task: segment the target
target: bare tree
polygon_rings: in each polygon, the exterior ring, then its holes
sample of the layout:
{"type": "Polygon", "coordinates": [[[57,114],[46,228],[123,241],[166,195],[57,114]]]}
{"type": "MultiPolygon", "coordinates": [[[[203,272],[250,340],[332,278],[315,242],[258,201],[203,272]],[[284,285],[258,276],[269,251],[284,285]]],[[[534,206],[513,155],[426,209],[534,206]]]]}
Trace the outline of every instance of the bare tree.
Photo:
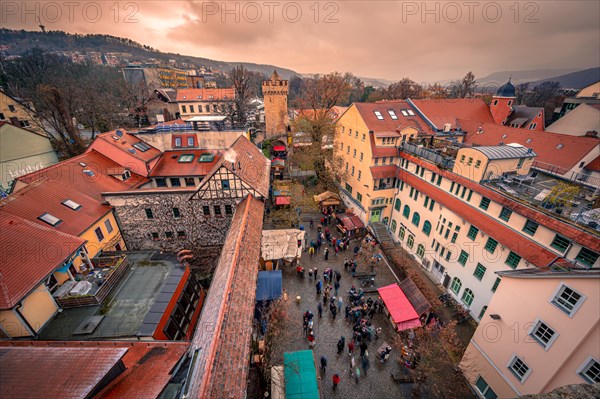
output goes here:
{"type": "Polygon", "coordinates": [[[472,72],[468,72],[462,80],[453,81],[449,86],[450,98],[468,98],[474,95],[477,84],[475,76],[472,72]]]}

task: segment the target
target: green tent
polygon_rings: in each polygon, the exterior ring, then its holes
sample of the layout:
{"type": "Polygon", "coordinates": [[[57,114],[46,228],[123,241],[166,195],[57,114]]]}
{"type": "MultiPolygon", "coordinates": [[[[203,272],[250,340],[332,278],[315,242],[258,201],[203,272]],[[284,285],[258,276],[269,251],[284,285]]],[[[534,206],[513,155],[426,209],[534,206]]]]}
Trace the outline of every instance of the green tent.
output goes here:
{"type": "Polygon", "coordinates": [[[304,351],[288,352],[284,353],[285,399],[319,399],[319,392],[317,382],[317,377],[315,363],[312,350],[302,350],[304,351]]]}

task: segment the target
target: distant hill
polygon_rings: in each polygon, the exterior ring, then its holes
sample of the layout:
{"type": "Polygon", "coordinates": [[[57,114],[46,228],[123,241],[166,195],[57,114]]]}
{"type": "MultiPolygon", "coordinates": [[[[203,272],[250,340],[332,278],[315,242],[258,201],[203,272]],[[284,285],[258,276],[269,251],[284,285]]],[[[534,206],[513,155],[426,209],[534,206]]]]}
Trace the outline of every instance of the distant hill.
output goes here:
{"type": "Polygon", "coordinates": [[[544,82],[551,81],[555,81],[559,82],[562,88],[580,89],[600,80],[600,68],[596,67],[582,70],[576,69],[546,69],[523,71],[504,71],[491,74],[483,78],[477,79],[478,86],[492,89],[498,87],[506,82],[510,77],[514,84],[527,83],[532,87],[544,82]]]}
{"type": "Polygon", "coordinates": [[[485,85],[492,85],[499,86],[507,82],[510,77],[514,84],[528,82],[532,82],[555,77],[561,75],[579,71],[579,68],[564,68],[558,69],[553,69],[520,70],[512,71],[503,71],[495,72],[487,76],[477,79],[477,81],[480,86],[485,85]]]}
{"type": "Polygon", "coordinates": [[[562,88],[576,89],[580,89],[599,81],[600,81],[600,68],[596,67],[562,75],[536,81],[530,83],[530,86],[534,86],[547,81],[555,81],[559,82],[562,88]]]}
{"type": "Polygon", "coordinates": [[[93,52],[118,52],[131,54],[129,61],[147,62],[151,58],[164,62],[173,59],[180,63],[186,63],[226,72],[230,70],[235,66],[242,65],[248,69],[270,75],[276,68],[280,76],[287,79],[299,74],[292,70],[273,65],[242,62],[227,62],[198,57],[169,53],[165,53],[148,46],[140,44],[129,39],[106,35],[94,34],[88,35],[72,34],[61,31],[53,31],[41,32],[20,30],[0,29],[0,44],[9,46],[8,55],[20,55],[32,48],[38,47],[46,51],[76,51],[80,53],[93,52]]]}

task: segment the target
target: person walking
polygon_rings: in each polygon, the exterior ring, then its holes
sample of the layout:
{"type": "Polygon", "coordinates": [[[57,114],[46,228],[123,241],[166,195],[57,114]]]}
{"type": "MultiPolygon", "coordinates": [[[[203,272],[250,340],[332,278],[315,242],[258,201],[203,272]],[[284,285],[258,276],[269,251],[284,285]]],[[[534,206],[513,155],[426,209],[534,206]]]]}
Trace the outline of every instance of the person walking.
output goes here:
{"type": "Polygon", "coordinates": [[[324,253],[324,260],[327,261],[328,261],[329,253],[329,252],[328,248],[325,248],[324,253]]]}
{"type": "Polygon", "coordinates": [[[360,356],[363,357],[365,356],[366,351],[368,347],[367,342],[366,344],[365,340],[362,340],[361,344],[360,345],[360,356]]]}
{"type": "Polygon", "coordinates": [[[319,318],[323,318],[322,317],[323,308],[320,301],[318,302],[317,311],[318,309],[318,314],[319,318]]]}
{"type": "Polygon", "coordinates": [[[310,267],[308,273],[309,277],[309,281],[312,281],[313,271],[312,267],[311,269],[310,267]]]}
{"type": "Polygon", "coordinates": [[[361,364],[364,372],[365,378],[367,375],[367,371],[370,367],[370,363],[368,357],[367,358],[366,356],[361,359],[361,364]]]}
{"type": "Polygon", "coordinates": [[[332,379],[333,383],[333,390],[336,390],[337,387],[340,382],[340,376],[338,374],[334,374],[332,379]]]}
{"type": "Polygon", "coordinates": [[[340,285],[338,281],[337,280],[334,284],[335,296],[338,296],[338,291],[340,287],[340,285]]]}
{"type": "Polygon", "coordinates": [[[345,337],[343,336],[342,335],[338,341],[337,346],[337,354],[341,354],[345,347],[345,337]]]}
{"type": "Polygon", "coordinates": [[[359,379],[361,374],[360,369],[361,368],[357,367],[355,369],[355,375],[354,373],[355,379],[356,384],[359,384],[359,379]]]}
{"type": "Polygon", "coordinates": [[[325,356],[321,356],[320,360],[321,368],[321,372],[323,376],[326,372],[327,362],[327,360],[325,356]]]}
{"type": "Polygon", "coordinates": [[[350,342],[348,344],[349,355],[352,356],[353,354],[353,350],[354,352],[355,345],[353,340],[350,340],[350,342]]]}
{"type": "Polygon", "coordinates": [[[313,229],[314,225],[313,219],[311,218],[309,222],[310,229],[313,229]]]}
{"type": "Polygon", "coordinates": [[[341,281],[342,276],[339,270],[336,269],[335,272],[335,278],[338,283],[341,281]]]}
{"type": "Polygon", "coordinates": [[[318,280],[315,286],[316,287],[316,291],[317,295],[320,295],[321,293],[322,283],[320,279],[319,282],[318,280]]]}
{"type": "Polygon", "coordinates": [[[312,259],[314,255],[315,250],[314,247],[315,246],[310,246],[308,251],[309,253],[309,257],[312,259]]]}
{"type": "Polygon", "coordinates": [[[338,296],[337,303],[337,307],[339,312],[341,312],[341,309],[343,305],[343,301],[342,296],[338,296]]]}
{"type": "Polygon", "coordinates": [[[313,348],[315,345],[315,336],[313,330],[311,329],[308,334],[307,338],[309,343],[309,348],[313,348]]]}

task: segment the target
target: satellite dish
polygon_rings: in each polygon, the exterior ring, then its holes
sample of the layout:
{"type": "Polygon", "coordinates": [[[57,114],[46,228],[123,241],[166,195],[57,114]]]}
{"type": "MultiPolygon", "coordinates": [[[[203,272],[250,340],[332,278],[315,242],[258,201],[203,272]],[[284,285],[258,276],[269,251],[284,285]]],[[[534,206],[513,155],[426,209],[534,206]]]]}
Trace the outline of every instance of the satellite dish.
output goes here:
{"type": "Polygon", "coordinates": [[[116,134],[118,137],[122,137],[123,136],[123,132],[120,130],[116,130],[116,134]]]}

